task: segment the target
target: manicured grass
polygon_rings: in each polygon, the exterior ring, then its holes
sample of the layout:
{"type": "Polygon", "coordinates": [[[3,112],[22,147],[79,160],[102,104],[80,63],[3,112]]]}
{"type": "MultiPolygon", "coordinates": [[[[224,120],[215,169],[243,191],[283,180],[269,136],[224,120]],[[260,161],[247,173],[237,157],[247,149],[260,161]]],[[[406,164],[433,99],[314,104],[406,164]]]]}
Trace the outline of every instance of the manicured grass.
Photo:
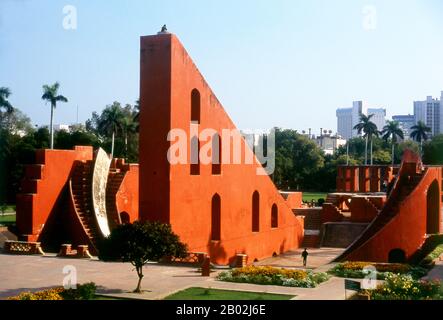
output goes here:
{"type": "Polygon", "coordinates": [[[1,215],[0,213],[0,225],[11,225],[15,224],[16,220],[16,215],[1,215]]]}
{"type": "Polygon", "coordinates": [[[16,206],[14,205],[6,205],[4,208],[0,208],[0,216],[1,214],[1,210],[3,209],[4,211],[4,213],[12,213],[16,212],[16,206]]]}
{"type": "Polygon", "coordinates": [[[285,295],[273,294],[254,292],[250,292],[234,291],[213,289],[209,289],[194,287],[195,288],[190,288],[180,291],[165,298],[165,300],[289,300],[295,296],[285,295]]]}
{"type": "Polygon", "coordinates": [[[325,199],[326,199],[327,195],[327,193],[315,192],[303,192],[303,201],[305,201],[309,202],[313,200],[315,201],[319,201],[317,200],[322,198],[325,199]]]}

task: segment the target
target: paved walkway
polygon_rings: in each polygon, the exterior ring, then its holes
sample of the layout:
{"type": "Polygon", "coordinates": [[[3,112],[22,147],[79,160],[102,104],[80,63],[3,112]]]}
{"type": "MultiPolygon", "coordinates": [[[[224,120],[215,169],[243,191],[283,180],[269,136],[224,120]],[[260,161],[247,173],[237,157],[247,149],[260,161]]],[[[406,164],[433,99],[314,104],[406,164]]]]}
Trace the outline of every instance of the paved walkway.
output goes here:
{"type": "MultiPolygon", "coordinates": [[[[127,298],[148,299],[161,299],[173,293],[189,287],[199,287],[294,295],[295,299],[310,300],[345,300],[344,279],[334,277],[315,288],[310,289],[275,286],[267,286],[216,281],[215,278],[219,271],[212,273],[210,278],[202,278],[195,267],[188,267],[154,264],[148,264],[144,269],[145,276],[142,283],[142,288],[146,291],[141,295],[131,293],[137,283],[137,276],[131,265],[127,263],[107,263],[96,260],[84,260],[61,258],[57,258],[53,256],[21,256],[0,254],[0,300],[24,291],[35,291],[62,285],[67,274],[62,273],[65,266],[75,266],[78,283],[95,282],[99,287],[99,293],[127,298]]],[[[311,253],[308,267],[320,266],[315,271],[325,271],[330,268],[329,261],[335,257],[337,249],[318,249],[310,251],[311,253]]],[[[286,267],[301,267],[300,252],[296,251],[285,255],[264,260],[256,264],[286,267]]]]}
{"type": "MultiPolygon", "coordinates": [[[[281,255],[262,260],[253,264],[260,266],[270,266],[287,268],[291,268],[304,269],[301,254],[303,250],[301,249],[294,251],[290,251],[281,255]]],[[[314,269],[316,270],[326,265],[330,266],[331,261],[334,259],[344,251],[344,249],[330,248],[313,248],[308,250],[307,269],[314,269]]],[[[320,271],[327,271],[330,267],[325,270],[317,270],[320,271]]]]}
{"type": "MultiPolygon", "coordinates": [[[[424,278],[424,279],[433,280],[438,280],[443,281],[443,261],[436,261],[435,265],[430,271],[424,278]]],[[[443,255],[440,257],[443,258],[443,255]]]]}

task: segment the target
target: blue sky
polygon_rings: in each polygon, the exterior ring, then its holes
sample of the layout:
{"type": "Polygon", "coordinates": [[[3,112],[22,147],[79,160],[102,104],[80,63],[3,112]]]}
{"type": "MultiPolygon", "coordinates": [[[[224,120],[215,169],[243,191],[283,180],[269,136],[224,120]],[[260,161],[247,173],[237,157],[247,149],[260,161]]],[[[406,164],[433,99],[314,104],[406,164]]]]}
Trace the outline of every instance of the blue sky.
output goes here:
{"type": "Polygon", "coordinates": [[[350,0],[267,0],[218,1],[196,0],[157,1],[143,0],[118,1],[114,0],[74,0],[66,1],[44,0],[0,0],[0,85],[12,89],[11,102],[31,117],[35,124],[47,124],[49,120],[49,108],[41,99],[41,85],[60,81],[61,93],[69,98],[69,103],[57,107],[55,123],[72,123],[76,121],[76,111],[79,106],[79,120],[84,121],[95,111],[99,111],[112,102],[132,103],[137,99],[139,90],[139,36],[157,33],[163,24],[180,38],[216,94],[238,127],[242,129],[264,129],[276,126],[305,130],[311,127],[316,133],[320,127],[336,130],[335,108],[351,106],[353,100],[366,100],[371,107],[387,107],[388,115],[412,113],[412,103],[429,95],[439,96],[443,86],[443,6],[439,0],[374,0],[370,1],[350,0]],[[67,4],[77,7],[78,30],[65,30],[62,24],[64,17],[62,10],[67,4]],[[369,30],[363,26],[368,16],[363,12],[366,6],[376,9],[376,28],[369,30]]]}

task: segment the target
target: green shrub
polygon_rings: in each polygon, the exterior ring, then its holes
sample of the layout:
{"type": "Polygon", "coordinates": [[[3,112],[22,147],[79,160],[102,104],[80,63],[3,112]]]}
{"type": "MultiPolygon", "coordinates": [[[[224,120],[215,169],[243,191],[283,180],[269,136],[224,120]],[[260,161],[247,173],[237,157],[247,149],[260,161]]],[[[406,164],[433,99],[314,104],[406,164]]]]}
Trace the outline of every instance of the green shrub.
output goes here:
{"type": "Polygon", "coordinates": [[[92,300],[95,296],[96,291],[97,287],[96,287],[95,283],[91,282],[90,283],[86,283],[81,285],[77,285],[77,289],[66,289],[59,294],[63,297],[63,300],[92,300]]]}
{"type": "Polygon", "coordinates": [[[312,271],[296,270],[292,270],[269,267],[258,267],[250,266],[248,267],[222,272],[218,275],[217,279],[221,281],[243,283],[249,283],[263,285],[275,285],[293,287],[314,288],[319,284],[328,280],[331,277],[325,273],[313,273],[312,271]]]}
{"type": "Polygon", "coordinates": [[[359,279],[364,278],[368,275],[363,269],[367,266],[372,266],[376,268],[377,272],[377,280],[384,280],[388,275],[393,274],[400,274],[411,275],[414,279],[418,279],[424,276],[428,273],[428,269],[421,267],[417,266],[413,266],[405,264],[385,264],[365,262],[346,262],[338,264],[327,272],[338,277],[353,278],[359,279]]]}
{"type": "Polygon", "coordinates": [[[375,290],[367,290],[363,292],[368,294],[371,300],[439,300],[443,299],[442,283],[438,281],[430,281],[416,280],[410,275],[390,274],[386,276],[385,283],[381,285],[375,290]]]}
{"type": "Polygon", "coordinates": [[[32,293],[33,292],[24,292],[18,295],[19,296],[10,297],[9,300],[93,300],[95,296],[96,290],[96,285],[92,282],[80,285],[77,285],[77,289],[64,289],[63,287],[59,287],[32,293]]]}

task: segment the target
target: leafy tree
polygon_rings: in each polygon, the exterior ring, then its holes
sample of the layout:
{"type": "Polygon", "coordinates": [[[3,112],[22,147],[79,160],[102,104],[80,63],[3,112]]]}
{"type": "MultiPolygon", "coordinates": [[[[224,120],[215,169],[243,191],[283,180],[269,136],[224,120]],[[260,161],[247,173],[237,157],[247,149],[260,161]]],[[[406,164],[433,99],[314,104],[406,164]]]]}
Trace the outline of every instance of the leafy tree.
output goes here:
{"type": "Polygon", "coordinates": [[[50,128],[49,126],[50,134],[50,149],[53,149],[54,145],[53,119],[54,115],[54,111],[58,102],[68,102],[68,99],[62,95],[59,95],[58,92],[60,85],[57,81],[55,84],[51,85],[44,85],[43,88],[43,92],[42,99],[45,100],[51,104],[51,109],[50,128]]]}
{"type": "Polygon", "coordinates": [[[138,162],[138,121],[136,117],[137,109],[129,104],[124,107],[123,108],[119,102],[114,102],[113,104],[106,107],[101,114],[95,112],[92,114],[92,118],[86,121],[86,130],[95,134],[99,137],[100,145],[106,150],[110,151],[114,157],[124,158],[132,162],[138,162]]]}
{"type": "Polygon", "coordinates": [[[441,135],[434,136],[431,141],[430,141],[423,146],[423,162],[429,165],[443,165],[443,134],[439,134],[441,135]]]}
{"type": "Polygon", "coordinates": [[[323,153],[316,143],[305,136],[299,134],[293,130],[275,129],[275,163],[276,167],[273,175],[273,179],[277,186],[282,189],[298,189],[304,186],[309,180],[311,175],[324,165],[324,158],[323,153]]]}
{"type": "Polygon", "coordinates": [[[23,136],[28,133],[33,132],[33,129],[30,118],[24,114],[17,108],[14,108],[9,112],[0,113],[0,128],[8,131],[13,134],[18,134],[23,136]]]}
{"type": "Polygon", "coordinates": [[[373,158],[375,163],[378,164],[389,164],[393,161],[390,159],[392,159],[390,154],[389,151],[383,150],[378,150],[374,152],[373,158]]]}
{"type": "Polygon", "coordinates": [[[187,246],[181,242],[178,236],[174,234],[169,224],[164,224],[157,222],[136,222],[132,224],[124,224],[119,226],[113,230],[108,238],[107,238],[99,244],[100,259],[107,260],[119,259],[125,262],[129,262],[135,267],[138,277],[138,281],[137,288],[133,291],[141,294],[141,282],[143,278],[143,267],[149,261],[159,261],[162,257],[171,256],[183,259],[187,254],[187,246]]]}
{"type": "Polygon", "coordinates": [[[111,105],[106,107],[98,120],[97,127],[100,132],[105,135],[112,135],[111,156],[114,156],[115,136],[123,128],[124,116],[120,103],[115,102],[111,105]]]}
{"type": "Polygon", "coordinates": [[[4,87],[0,87],[0,111],[1,113],[1,109],[5,109],[6,114],[7,113],[11,113],[14,109],[8,100],[7,100],[11,94],[11,92],[9,88],[4,87]]]}
{"type": "Polygon", "coordinates": [[[68,132],[63,130],[57,132],[55,139],[55,149],[61,149],[68,150],[72,149],[76,146],[82,145],[83,146],[93,146],[96,150],[100,145],[98,139],[93,133],[85,131],[80,128],[76,128],[72,132],[68,132]]]}
{"type": "Polygon", "coordinates": [[[429,135],[428,134],[432,131],[431,128],[427,127],[425,123],[422,121],[417,121],[419,122],[415,125],[411,127],[411,135],[410,133],[411,138],[418,142],[420,145],[420,153],[422,153],[423,149],[423,141],[427,141],[429,139],[429,135]]]}
{"type": "Polygon", "coordinates": [[[382,132],[383,138],[386,142],[387,141],[391,138],[392,146],[391,155],[392,161],[392,165],[394,165],[395,157],[394,158],[395,145],[398,141],[398,139],[404,139],[404,135],[403,131],[400,127],[398,122],[394,121],[388,121],[386,126],[384,127],[382,132]]]}
{"type": "Polygon", "coordinates": [[[370,141],[371,145],[371,166],[373,163],[373,159],[372,152],[373,150],[372,137],[376,136],[377,137],[378,136],[378,132],[377,127],[371,120],[370,122],[371,118],[375,115],[372,114],[367,116],[363,114],[360,117],[360,121],[356,126],[355,124],[354,129],[358,131],[359,134],[364,134],[365,142],[365,165],[367,165],[367,157],[368,141],[370,141]]]}

